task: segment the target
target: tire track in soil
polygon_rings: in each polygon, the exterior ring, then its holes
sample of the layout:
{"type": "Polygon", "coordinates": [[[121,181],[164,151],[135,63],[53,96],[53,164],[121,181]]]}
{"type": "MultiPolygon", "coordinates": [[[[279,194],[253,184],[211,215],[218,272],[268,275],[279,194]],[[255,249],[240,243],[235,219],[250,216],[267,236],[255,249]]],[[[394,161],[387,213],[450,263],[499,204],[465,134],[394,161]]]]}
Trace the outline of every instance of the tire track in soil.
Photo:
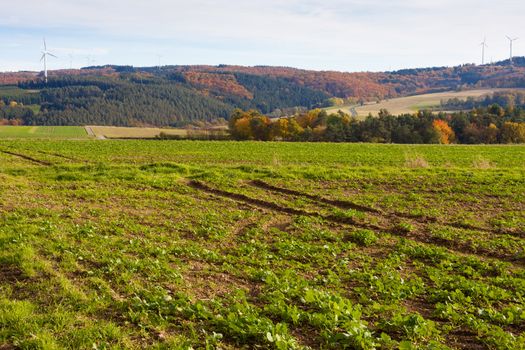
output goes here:
{"type": "Polygon", "coordinates": [[[293,196],[306,198],[316,202],[330,205],[342,209],[352,209],[364,212],[383,215],[381,216],[391,219],[410,219],[423,224],[434,223],[455,228],[480,231],[497,234],[506,234],[524,238],[525,236],[525,232],[507,232],[500,230],[485,228],[467,224],[440,221],[436,218],[396,212],[388,213],[381,210],[370,207],[357,204],[350,201],[329,199],[318,195],[314,195],[291,189],[275,186],[261,180],[254,180],[247,183],[253,186],[261,189],[269,191],[293,196]]]}
{"type": "Polygon", "coordinates": [[[31,162],[44,166],[51,166],[54,164],[53,163],[46,161],[37,159],[27,155],[10,151],[4,150],[0,150],[0,152],[30,161],[31,162]]]}
{"type": "Polygon", "coordinates": [[[68,160],[76,162],[85,162],[87,161],[77,159],[72,157],[66,156],[59,153],[52,152],[48,152],[39,150],[37,152],[39,153],[53,156],[68,160]]]}
{"type": "Polygon", "coordinates": [[[272,185],[260,180],[254,180],[249,183],[254,186],[262,189],[298,197],[302,197],[307,198],[314,201],[319,202],[337,207],[343,209],[352,209],[365,212],[378,213],[382,213],[380,210],[373,208],[361,205],[348,201],[338,200],[334,200],[322,197],[317,195],[313,195],[290,189],[279,187],[272,185]]]}
{"type": "Polygon", "coordinates": [[[279,212],[291,215],[296,215],[314,217],[323,220],[338,224],[344,224],[360,228],[369,229],[378,232],[387,232],[393,235],[426,244],[444,247],[452,251],[462,254],[471,254],[480,257],[503,260],[519,267],[525,266],[523,259],[518,259],[514,256],[505,255],[485,249],[474,248],[467,243],[463,243],[434,237],[430,237],[421,230],[410,232],[402,232],[394,227],[381,227],[376,225],[357,222],[351,218],[346,218],[333,215],[324,216],[318,213],[310,212],[304,210],[282,206],[276,203],[250,197],[243,194],[231,192],[211,187],[204,183],[196,180],[189,180],[187,185],[195,189],[217,196],[230,199],[234,201],[254,206],[260,208],[279,212]]]}
{"type": "MultiPolygon", "coordinates": [[[[302,215],[316,217],[336,223],[343,224],[356,225],[343,218],[322,215],[298,209],[286,207],[270,202],[250,197],[245,195],[213,188],[204,183],[199,181],[192,180],[187,183],[191,187],[210,194],[264,209],[278,211],[287,214],[302,215]]],[[[504,256],[488,251],[481,250],[475,251],[466,243],[459,244],[458,242],[445,240],[437,240],[431,237],[427,237],[422,231],[408,233],[404,232],[397,232],[376,226],[371,229],[389,232],[397,236],[434,246],[442,246],[452,251],[465,255],[473,255],[477,257],[483,256],[507,261],[513,264],[522,266],[525,262],[514,259],[508,256],[504,256]]],[[[457,334],[453,333],[450,342],[462,349],[485,349],[484,344],[478,339],[473,339],[469,336],[474,333],[467,331],[462,334],[459,331],[457,334]]],[[[434,306],[423,305],[423,307],[428,309],[426,312],[430,314],[434,306]]],[[[423,304],[427,301],[417,301],[415,306],[421,308],[423,304]]],[[[369,225],[362,225],[371,228],[369,225]]],[[[286,194],[291,194],[288,190],[286,194]]]]}
{"type": "Polygon", "coordinates": [[[342,224],[346,224],[362,228],[374,230],[384,230],[384,228],[375,225],[360,223],[350,218],[344,218],[333,215],[324,216],[320,214],[306,211],[304,210],[282,206],[276,203],[250,197],[243,194],[235,193],[214,188],[211,187],[199,181],[192,180],[187,183],[190,187],[215,195],[231,199],[235,201],[253,205],[260,208],[271,210],[291,215],[315,217],[324,220],[342,224]]]}

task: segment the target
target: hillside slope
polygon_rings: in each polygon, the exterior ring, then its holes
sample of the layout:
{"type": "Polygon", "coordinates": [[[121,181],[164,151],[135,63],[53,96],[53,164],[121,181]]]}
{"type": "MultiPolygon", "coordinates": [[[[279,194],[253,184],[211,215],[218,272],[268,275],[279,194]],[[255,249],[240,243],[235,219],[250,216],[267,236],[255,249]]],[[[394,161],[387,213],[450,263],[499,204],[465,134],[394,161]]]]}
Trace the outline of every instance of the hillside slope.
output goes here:
{"type": "Polygon", "coordinates": [[[402,70],[393,72],[371,72],[349,73],[329,71],[311,71],[292,68],[259,66],[255,67],[229,66],[167,66],[159,68],[138,68],[127,66],[90,67],[79,70],[62,70],[50,72],[50,80],[47,85],[43,83],[40,75],[34,72],[0,73],[0,85],[10,85],[14,87],[0,89],[0,98],[6,104],[15,101],[32,107],[21,112],[10,110],[0,115],[4,120],[15,119],[27,125],[79,125],[92,124],[134,126],[177,126],[198,120],[207,121],[223,118],[228,118],[234,108],[257,109],[264,113],[276,115],[288,114],[299,108],[330,107],[333,97],[346,99],[350,103],[366,102],[425,93],[465,89],[508,88],[525,87],[525,58],[515,58],[515,66],[510,66],[507,61],[481,66],[471,65],[402,70]]]}

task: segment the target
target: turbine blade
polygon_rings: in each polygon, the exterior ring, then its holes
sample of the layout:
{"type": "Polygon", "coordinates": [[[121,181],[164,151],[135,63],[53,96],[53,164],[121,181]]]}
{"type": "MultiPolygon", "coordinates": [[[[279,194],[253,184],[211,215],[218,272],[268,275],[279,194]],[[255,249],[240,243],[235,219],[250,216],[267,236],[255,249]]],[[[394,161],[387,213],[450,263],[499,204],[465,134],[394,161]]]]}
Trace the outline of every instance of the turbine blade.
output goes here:
{"type": "Polygon", "coordinates": [[[44,46],[44,50],[47,51],[47,47],[45,37],[43,39],[44,46]]]}
{"type": "Polygon", "coordinates": [[[45,57],[45,54],[43,54],[40,60],[41,61],[43,61],[45,57]]]}
{"type": "Polygon", "coordinates": [[[59,58],[53,54],[48,52],[47,54],[50,56],[54,57],[55,58],[59,58]]]}

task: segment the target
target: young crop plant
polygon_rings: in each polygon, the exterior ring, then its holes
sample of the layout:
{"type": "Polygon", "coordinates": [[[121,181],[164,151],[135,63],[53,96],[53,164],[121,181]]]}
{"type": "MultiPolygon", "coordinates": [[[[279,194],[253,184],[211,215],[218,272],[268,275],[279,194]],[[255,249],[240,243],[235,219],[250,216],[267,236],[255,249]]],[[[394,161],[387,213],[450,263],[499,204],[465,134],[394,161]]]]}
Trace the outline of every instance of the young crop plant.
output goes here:
{"type": "Polygon", "coordinates": [[[104,140],[0,140],[0,349],[438,349],[525,349],[525,287],[523,219],[525,192],[524,147],[462,146],[325,143],[295,143],[150,140],[104,140]],[[416,154],[433,166],[408,165],[406,155],[416,154]],[[472,164],[481,155],[492,167],[481,170],[472,164]]]}
{"type": "Polygon", "coordinates": [[[366,229],[359,229],[348,234],[350,241],[351,241],[359,245],[364,247],[368,247],[374,245],[378,240],[378,238],[374,231],[366,229]]]}

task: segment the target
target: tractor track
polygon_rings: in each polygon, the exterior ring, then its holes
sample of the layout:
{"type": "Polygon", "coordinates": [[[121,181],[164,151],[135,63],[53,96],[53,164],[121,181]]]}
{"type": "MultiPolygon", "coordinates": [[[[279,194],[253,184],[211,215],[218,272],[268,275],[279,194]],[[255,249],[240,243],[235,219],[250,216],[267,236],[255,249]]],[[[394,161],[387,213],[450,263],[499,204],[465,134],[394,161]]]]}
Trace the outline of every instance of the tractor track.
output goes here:
{"type": "Polygon", "coordinates": [[[214,188],[211,187],[204,183],[199,181],[191,180],[188,184],[190,187],[215,195],[258,207],[264,209],[280,212],[285,214],[315,217],[324,220],[341,224],[346,224],[362,228],[374,230],[384,230],[384,228],[375,225],[360,223],[350,218],[346,218],[333,215],[324,216],[320,214],[298,209],[282,206],[276,203],[250,197],[243,194],[235,193],[214,188]]]}
{"type": "Polygon", "coordinates": [[[276,203],[256,198],[250,197],[246,195],[223,190],[211,187],[203,182],[195,180],[189,180],[187,185],[197,190],[216,196],[232,200],[235,202],[259,208],[291,215],[309,216],[337,224],[341,224],[366,229],[372,230],[376,232],[386,232],[399,237],[430,245],[440,246],[461,254],[470,254],[487,258],[505,261],[520,267],[525,265],[525,261],[521,258],[511,255],[507,255],[486,249],[473,247],[466,242],[461,242],[433,237],[429,236],[425,230],[420,228],[411,232],[403,232],[396,228],[393,222],[390,228],[376,225],[357,222],[351,218],[342,217],[333,215],[325,215],[300,209],[287,207],[276,203]]]}
{"type": "Polygon", "coordinates": [[[360,211],[379,215],[389,219],[409,219],[424,224],[435,223],[443,226],[447,226],[460,229],[472,230],[497,234],[507,234],[522,238],[525,237],[525,232],[508,232],[501,230],[486,228],[468,224],[441,221],[436,218],[426,216],[422,216],[405,213],[395,212],[385,212],[379,209],[374,208],[357,204],[350,201],[329,199],[318,195],[314,195],[291,189],[276,186],[260,180],[254,180],[247,183],[250,185],[271,192],[305,198],[315,202],[330,205],[342,209],[352,209],[360,211]]]}
{"type": "Polygon", "coordinates": [[[59,153],[53,152],[48,152],[40,150],[37,151],[37,152],[42,154],[49,155],[57,157],[71,161],[78,162],[83,162],[80,160],[76,159],[72,157],[66,156],[59,153]]]}
{"type": "Polygon", "coordinates": [[[23,154],[5,150],[0,150],[0,152],[20,158],[43,166],[51,166],[54,164],[53,163],[46,161],[34,158],[30,156],[23,154]]]}

